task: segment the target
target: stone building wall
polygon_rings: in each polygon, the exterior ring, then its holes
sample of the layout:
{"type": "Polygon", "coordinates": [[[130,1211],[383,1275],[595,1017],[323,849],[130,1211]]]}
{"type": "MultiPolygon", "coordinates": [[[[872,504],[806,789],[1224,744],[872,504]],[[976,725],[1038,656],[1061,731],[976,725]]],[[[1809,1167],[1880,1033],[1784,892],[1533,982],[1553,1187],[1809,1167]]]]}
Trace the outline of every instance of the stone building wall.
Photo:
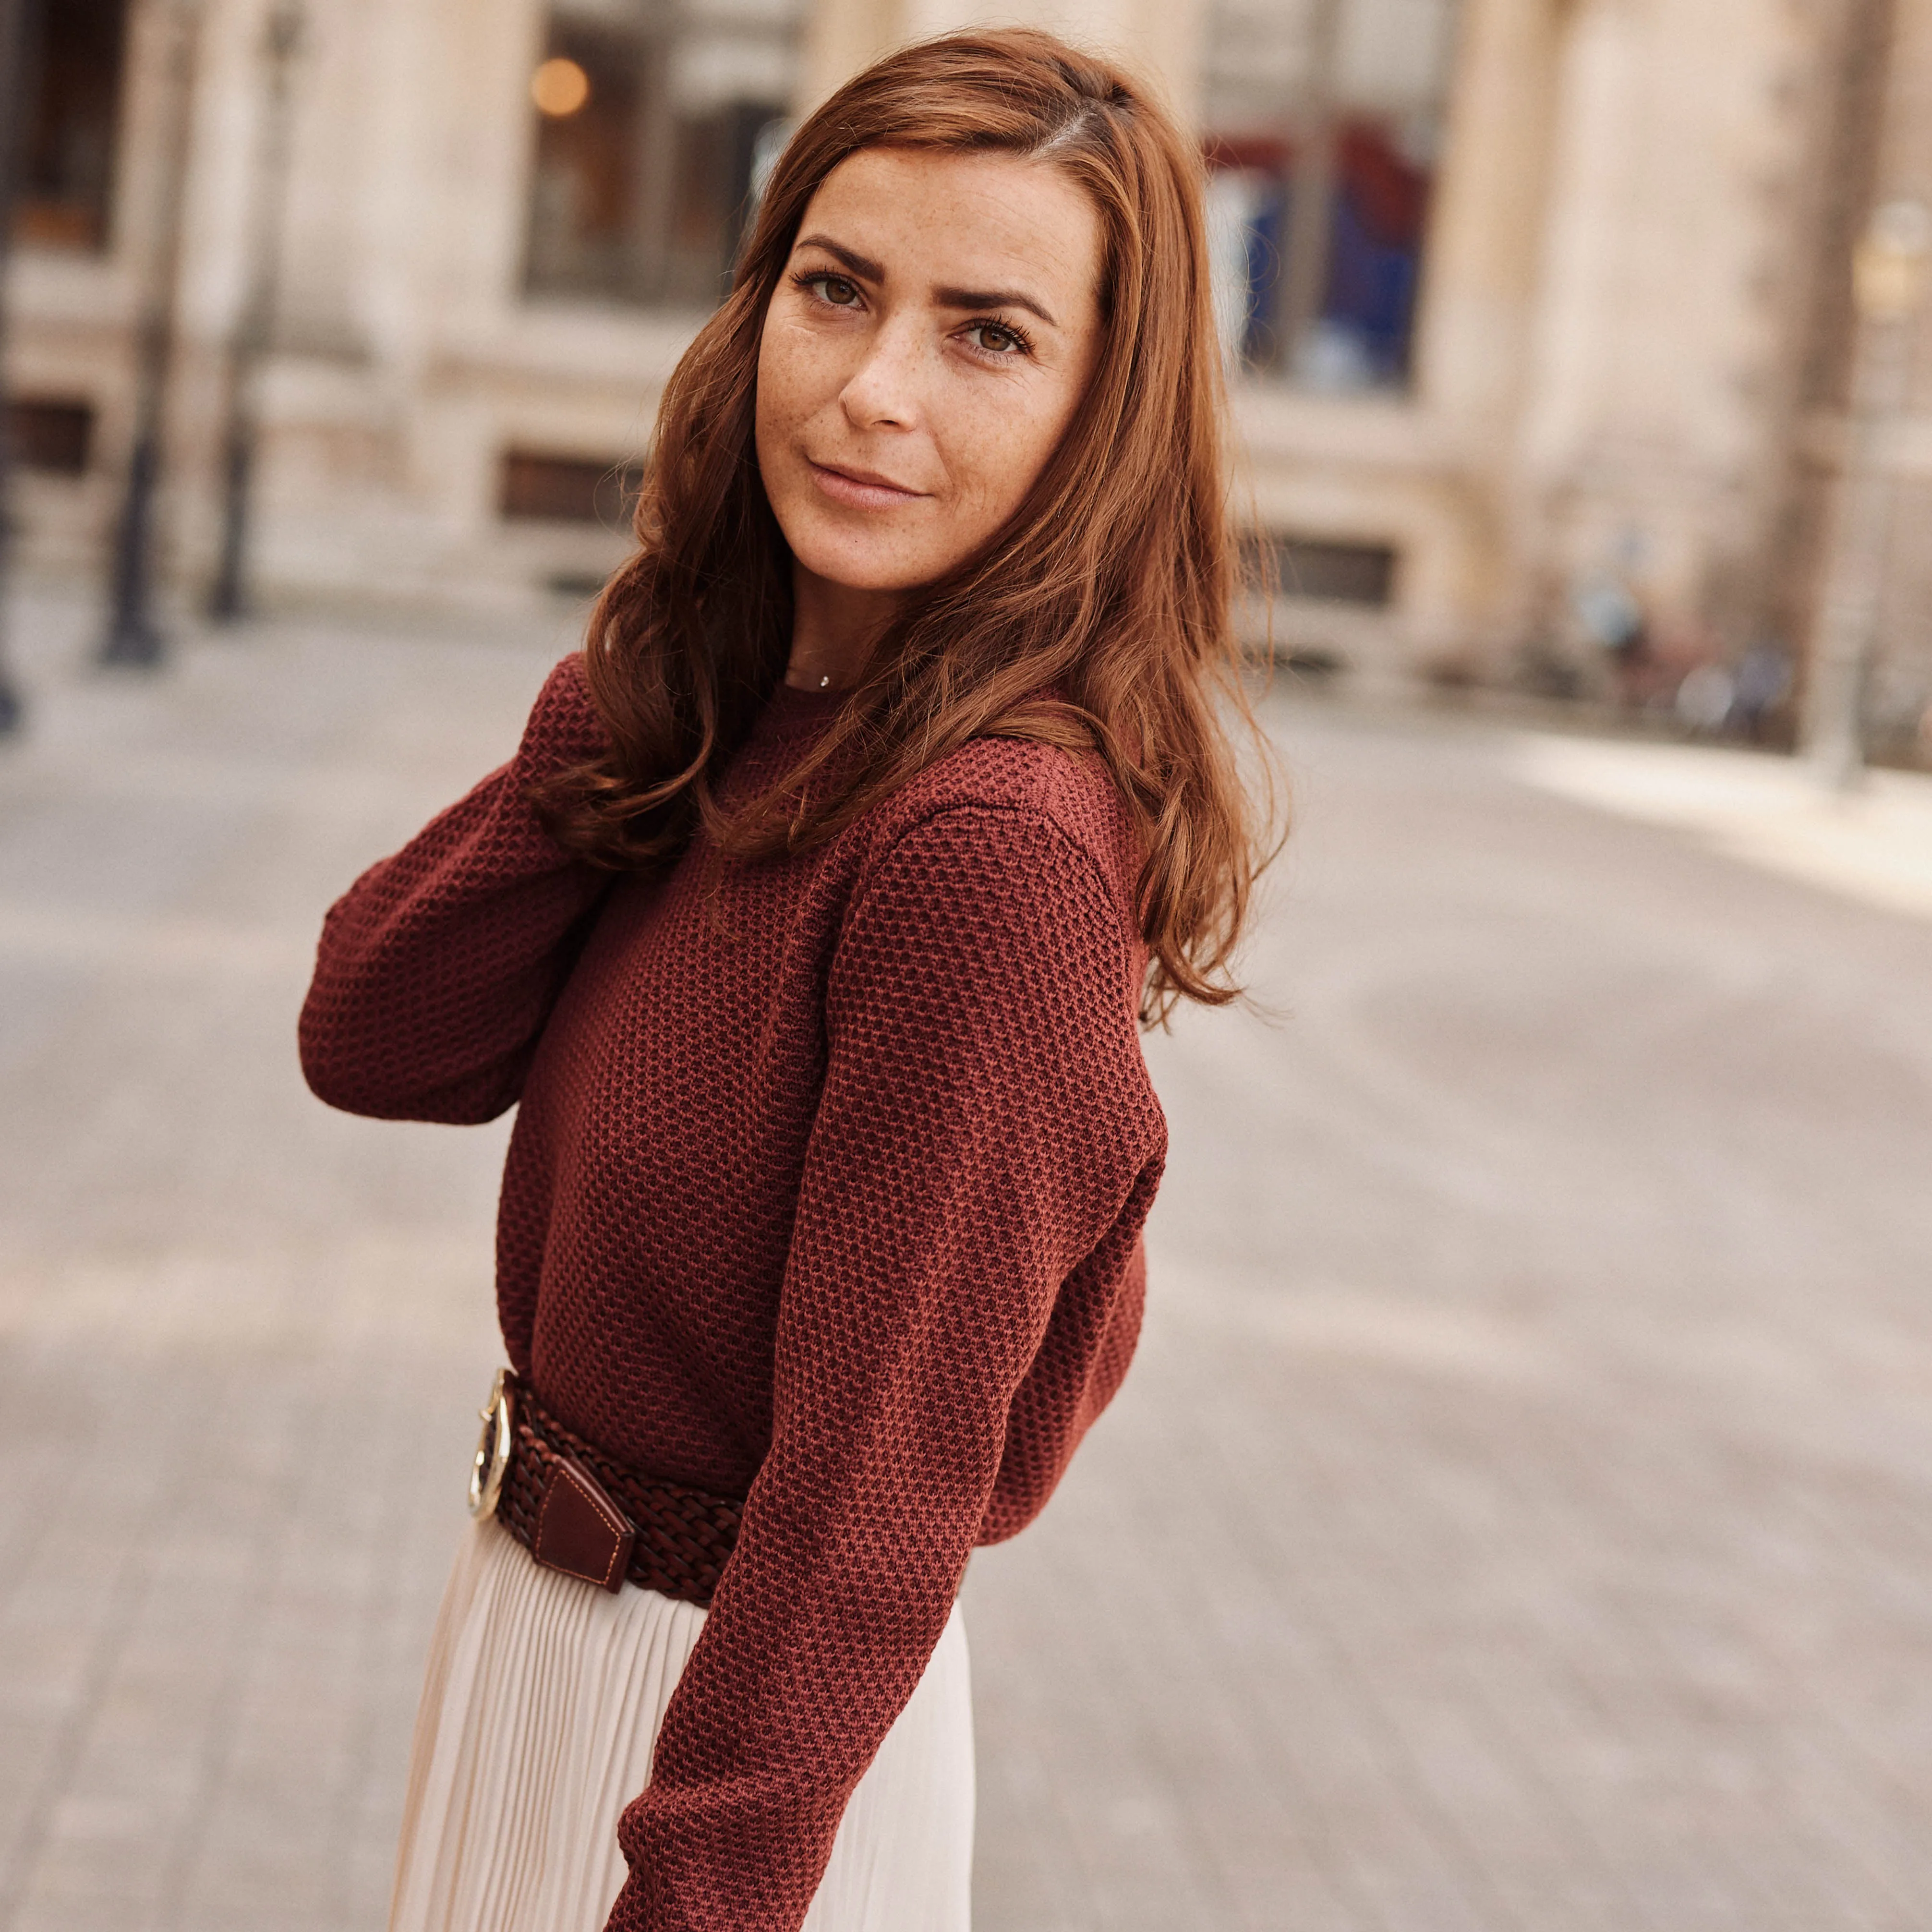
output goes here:
{"type": "MultiPolygon", "coordinates": [[[[1871,710],[1875,734],[1888,752],[1904,752],[1916,734],[1919,755],[1932,760],[1932,308],[1918,318],[1912,350],[1909,416],[1895,427],[1889,457],[1898,476],[1890,537],[1890,560],[1871,710]]],[[[1880,196],[1916,199],[1932,206],[1932,0],[1896,0],[1882,124],[1876,172],[1880,196]]]]}
{"type": "MultiPolygon", "coordinates": [[[[1624,584],[1672,650],[1730,651],[1766,632],[1801,640],[1831,496],[1850,333],[1843,258],[1873,182],[1924,186],[1932,172],[1932,0],[1459,0],[1412,340],[1401,374],[1338,389],[1276,370],[1236,381],[1243,496],[1283,548],[1288,592],[1272,614],[1277,646],[1373,678],[1509,675],[1527,662],[1597,670],[1577,593],[1600,578],[1624,584]]],[[[296,62],[272,351],[262,370],[254,573],[262,596],[531,610],[584,593],[624,552],[616,490],[599,495],[601,520],[514,514],[518,476],[580,480],[640,455],[658,392],[701,311],[526,290],[527,220],[539,137],[530,74],[550,44],[544,0],[313,0],[296,62]]],[[[262,214],[265,0],[134,0],[112,243],[97,255],[28,245],[16,254],[9,381],[20,397],[81,399],[94,412],[93,449],[82,474],[22,478],[28,567],[75,576],[99,569],[130,434],[134,333],[158,261],[170,34],[197,14],[169,415],[168,548],[176,594],[191,598],[213,567],[229,352],[262,214]]],[[[1137,59],[1197,119],[1215,116],[1216,0],[1036,0],[1038,18],[1137,59]]],[[[978,17],[964,0],[762,0],[790,36],[790,106],[800,111],[883,46],[978,17]]],[[[1932,398],[1897,439],[1902,479],[1886,674],[1906,701],[1929,655],[1924,547],[1913,538],[1932,502],[1932,398]]],[[[1300,33],[1325,0],[1240,0],[1300,33]]],[[[1395,24],[1436,0],[1348,0],[1395,24]]],[[[628,0],[566,0],[587,16],[628,0]]]]}

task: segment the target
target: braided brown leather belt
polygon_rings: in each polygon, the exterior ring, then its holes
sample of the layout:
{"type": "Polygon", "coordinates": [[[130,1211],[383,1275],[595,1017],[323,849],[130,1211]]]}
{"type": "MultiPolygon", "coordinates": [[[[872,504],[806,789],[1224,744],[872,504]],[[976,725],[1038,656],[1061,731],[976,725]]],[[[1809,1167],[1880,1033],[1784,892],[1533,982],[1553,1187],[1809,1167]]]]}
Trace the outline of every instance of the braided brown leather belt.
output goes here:
{"type": "Polygon", "coordinates": [[[742,1502],[665,1481],[625,1467],[566,1427],[541,1406],[526,1382],[506,1370],[500,1371],[482,1414],[484,1426],[470,1488],[472,1514],[495,1517],[538,1563],[616,1592],[626,1580],[671,1598],[709,1606],[734,1549],[742,1518],[742,1502]]]}

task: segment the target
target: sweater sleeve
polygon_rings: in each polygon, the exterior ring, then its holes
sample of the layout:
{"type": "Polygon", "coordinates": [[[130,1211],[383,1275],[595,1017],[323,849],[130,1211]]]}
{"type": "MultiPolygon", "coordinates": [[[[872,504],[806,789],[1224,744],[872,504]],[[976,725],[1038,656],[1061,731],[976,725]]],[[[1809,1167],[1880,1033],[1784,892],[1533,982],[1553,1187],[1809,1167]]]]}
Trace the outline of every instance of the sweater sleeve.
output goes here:
{"type": "Polygon", "coordinates": [[[592,756],[604,742],[577,657],[555,668],[537,700],[517,754],[394,855],[368,870],[328,912],[298,1030],[302,1067],[312,1090],[332,1106],[372,1117],[474,1124],[496,1117],[518,1100],[532,1052],[574,958],[584,916],[608,887],[610,875],[571,858],[544,832],[525,796],[532,782],[592,756]]]}
{"type": "Polygon", "coordinates": [[[1165,1131],[1143,1065],[1133,1010],[1138,955],[1122,913],[1088,856],[1044,818],[1021,810],[958,806],[914,827],[880,860],[847,921],[827,982],[827,1072],[806,1156],[778,1319],[772,1445],[749,1496],[738,1547],[663,1722],[650,1785],[620,1824],[632,1874],[609,1920],[612,1932],[796,1932],[818,1886],[846,1802],[929,1661],[988,1513],[1014,1403],[1065,1295],[1118,1296],[1160,1166],[1165,1131]]]}

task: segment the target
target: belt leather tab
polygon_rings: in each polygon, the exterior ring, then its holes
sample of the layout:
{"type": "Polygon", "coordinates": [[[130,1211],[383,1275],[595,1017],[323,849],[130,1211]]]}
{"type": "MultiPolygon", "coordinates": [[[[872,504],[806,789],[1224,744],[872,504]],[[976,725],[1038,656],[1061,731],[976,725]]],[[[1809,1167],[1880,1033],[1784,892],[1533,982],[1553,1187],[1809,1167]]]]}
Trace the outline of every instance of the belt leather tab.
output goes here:
{"type": "MultiPolygon", "coordinates": [[[[550,1414],[526,1381],[506,1370],[492,1410],[493,1424],[509,1417],[511,1444],[494,1512],[495,1520],[517,1542],[549,1567],[614,1590],[608,1568],[614,1557],[623,1560],[628,1582],[678,1600],[710,1606],[734,1549],[744,1513],[745,1498],[717,1494],[668,1481],[650,1472],[627,1468],[550,1414]],[[556,1476],[560,1464],[568,1462],[575,1474],[572,1481],[556,1476]]],[[[499,1442],[494,1427],[480,1458],[486,1490],[499,1442]]]]}
{"type": "Polygon", "coordinates": [[[602,1487],[574,1458],[559,1456],[553,1464],[532,1543],[532,1555],[538,1564],[616,1592],[622,1588],[632,1558],[636,1531],[602,1487]]]}

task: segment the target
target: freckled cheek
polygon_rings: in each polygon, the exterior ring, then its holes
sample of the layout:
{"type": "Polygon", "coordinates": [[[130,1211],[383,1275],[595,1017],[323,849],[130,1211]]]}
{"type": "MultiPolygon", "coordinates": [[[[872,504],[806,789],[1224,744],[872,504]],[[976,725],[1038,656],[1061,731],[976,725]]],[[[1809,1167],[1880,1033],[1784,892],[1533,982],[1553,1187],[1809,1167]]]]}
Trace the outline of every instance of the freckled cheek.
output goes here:
{"type": "Polygon", "coordinates": [[[789,439],[789,409],[786,375],[782,357],[773,354],[768,344],[761,352],[757,370],[754,408],[754,436],[760,463],[767,466],[784,458],[789,439]]]}
{"type": "Polygon", "coordinates": [[[755,421],[755,454],[759,472],[768,500],[775,511],[782,512],[788,499],[796,493],[794,473],[796,466],[790,437],[772,399],[760,390],[755,421]]]}
{"type": "Polygon", "coordinates": [[[950,467],[958,485],[958,502],[961,520],[986,534],[1006,520],[1023,500],[1052,448],[1052,434],[1034,419],[1016,422],[981,421],[950,454],[950,467]]]}
{"type": "Polygon", "coordinates": [[[762,346],[758,373],[760,420],[779,436],[795,436],[821,399],[829,380],[824,345],[815,340],[810,332],[794,326],[780,326],[768,334],[762,346]]]}

